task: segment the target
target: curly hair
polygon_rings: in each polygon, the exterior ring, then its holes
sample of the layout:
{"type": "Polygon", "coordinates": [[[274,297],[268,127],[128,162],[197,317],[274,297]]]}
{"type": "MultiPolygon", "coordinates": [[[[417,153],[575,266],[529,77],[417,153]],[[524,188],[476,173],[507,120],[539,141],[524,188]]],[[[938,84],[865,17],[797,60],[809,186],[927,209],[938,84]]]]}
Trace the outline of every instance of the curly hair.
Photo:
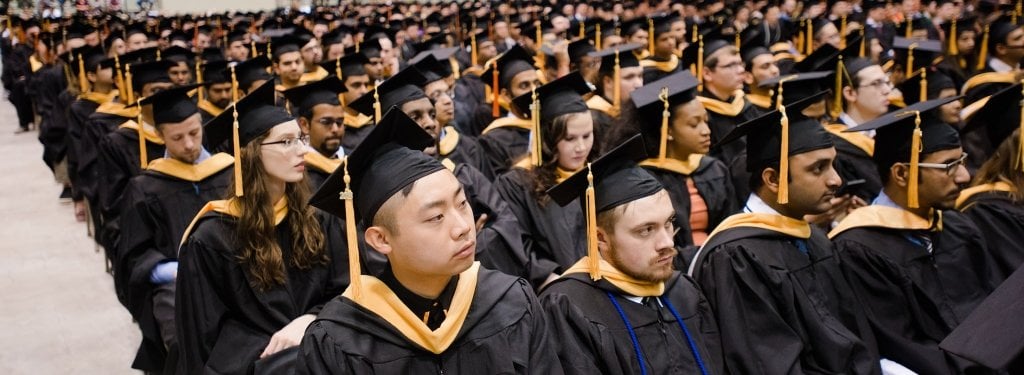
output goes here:
{"type": "MultiPolygon", "coordinates": [[[[589,110],[585,112],[564,114],[550,120],[544,119],[541,124],[542,132],[542,158],[543,162],[541,166],[530,170],[532,190],[533,196],[541,206],[546,205],[549,199],[545,191],[557,184],[557,168],[559,163],[557,149],[557,144],[567,136],[567,126],[569,121],[577,116],[592,116],[589,110]]],[[[598,134],[595,133],[593,145],[588,156],[588,160],[593,160],[599,154],[600,144],[598,134]]]]}

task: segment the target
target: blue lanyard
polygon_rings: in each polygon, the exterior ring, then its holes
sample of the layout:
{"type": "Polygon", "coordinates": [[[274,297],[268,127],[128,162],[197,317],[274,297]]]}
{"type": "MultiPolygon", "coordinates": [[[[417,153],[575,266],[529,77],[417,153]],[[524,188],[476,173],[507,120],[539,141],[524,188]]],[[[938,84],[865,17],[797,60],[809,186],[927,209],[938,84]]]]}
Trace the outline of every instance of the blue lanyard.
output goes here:
{"type": "MultiPolygon", "coordinates": [[[[605,291],[619,315],[628,331],[639,365],[642,375],[647,375],[647,370],[641,348],[634,330],[626,315],[618,302],[612,293],[605,291]]],[[[676,320],[686,338],[689,347],[701,372],[702,375],[708,375],[708,373],[694,341],[689,331],[685,325],[682,319],[668,300],[658,297],[658,300],[667,307],[676,320]]]]}

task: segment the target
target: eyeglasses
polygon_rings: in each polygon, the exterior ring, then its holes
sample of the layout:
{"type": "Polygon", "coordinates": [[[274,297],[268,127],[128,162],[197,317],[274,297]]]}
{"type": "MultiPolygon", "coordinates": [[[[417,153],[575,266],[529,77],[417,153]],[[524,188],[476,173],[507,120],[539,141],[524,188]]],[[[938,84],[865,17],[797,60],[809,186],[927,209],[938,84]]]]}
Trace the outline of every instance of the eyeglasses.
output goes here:
{"type": "Polygon", "coordinates": [[[446,96],[450,99],[454,99],[454,90],[453,88],[446,91],[432,91],[428,97],[433,104],[440,100],[442,96],[446,96]]]}
{"type": "Polygon", "coordinates": [[[331,128],[335,125],[342,127],[344,126],[344,118],[337,118],[325,117],[317,120],[317,123],[327,128],[331,128]]]}
{"type": "Polygon", "coordinates": [[[286,147],[305,146],[309,146],[310,139],[308,135],[304,135],[297,138],[291,138],[273,142],[262,143],[260,144],[264,146],[269,145],[275,145],[280,144],[286,147]]]}
{"type": "Polygon", "coordinates": [[[917,165],[921,168],[937,169],[944,170],[947,175],[950,176],[954,175],[960,166],[964,165],[966,159],[968,155],[967,153],[963,153],[960,158],[949,163],[942,164],[938,163],[920,163],[917,165]]]}
{"type": "Polygon", "coordinates": [[[738,62],[728,63],[730,64],[720,65],[716,66],[716,69],[732,69],[734,70],[746,67],[742,61],[736,61],[738,62]]]}
{"type": "Polygon", "coordinates": [[[872,87],[876,89],[886,88],[890,89],[894,87],[893,83],[888,79],[880,79],[870,83],[860,86],[861,88],[866,87],[872,87]]]}

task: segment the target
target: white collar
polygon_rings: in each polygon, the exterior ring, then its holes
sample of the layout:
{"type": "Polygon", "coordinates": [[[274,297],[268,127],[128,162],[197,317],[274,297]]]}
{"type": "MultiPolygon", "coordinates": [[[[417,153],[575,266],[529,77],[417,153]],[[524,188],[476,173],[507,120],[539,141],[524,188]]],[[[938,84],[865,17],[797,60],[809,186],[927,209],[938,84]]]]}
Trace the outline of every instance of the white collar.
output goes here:
{"type": "Polygon", "coordinates": [[[749,196],[745,206],[743,209],[744,212],[749,213],[774,214],[782,216],[780,213],[771,207],[760,198],[760,197],[753,193],[752,192],[749,196]]]}
{"type": "Polygon", "coordinates": [[[1009,65],[997,58],[989,58],[989,65],[993,71],[998,72],[1007,72],[1015,70],[1016,68],[1009,65]]]}
{"type": "MultiPolygon", "coordinates": [[[[847,129],[855,127],[859,125],[856,120],[855,120],[845,112],[841,112],[839,116],[840,122],[844,125],[846,125],[847,129]]],[[[875,130],[868,130],[870,131],[861,132],[869,137],[874,138],[875,134],[875,130]]]]}

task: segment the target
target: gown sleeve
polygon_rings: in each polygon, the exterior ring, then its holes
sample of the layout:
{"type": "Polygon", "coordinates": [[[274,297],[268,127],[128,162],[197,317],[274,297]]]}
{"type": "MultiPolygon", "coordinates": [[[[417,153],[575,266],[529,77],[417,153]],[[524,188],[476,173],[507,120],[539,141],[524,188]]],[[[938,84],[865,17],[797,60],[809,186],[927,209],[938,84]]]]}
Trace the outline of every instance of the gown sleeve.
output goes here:
{"type": "Polygon", "coordinates": [[[533,237],[533,228],[536,224],[534,218],[527,205],[529,199],[533,199],[528,191],[516,182],[515,174],[520,172],[513,171],[499,177],[495,184],[495,188],[508,204],[518,223],[522,238],[522,245],[528,261],[527,272],[528,276],[527,280],[536,288],[540,287],[547,277],[555,271],[559,265],[553,259],[549,259],[539,256],[540,251],[535,247],[539,246],[537,242],[533,237]]]}
{"type": "Polygon", "coordinates": [[[479,259],[484,266],[513,276],[526,277],[527,258],[523,248],[522,237],[516,217],[512,210],[492,184],[481,172],[472,167],[462,166],[460,171],[467,194],[473,208],[475,217],[479,214],[487,214],[488,218],[483,228],[477,232],[477,246],[479,259]]]}

